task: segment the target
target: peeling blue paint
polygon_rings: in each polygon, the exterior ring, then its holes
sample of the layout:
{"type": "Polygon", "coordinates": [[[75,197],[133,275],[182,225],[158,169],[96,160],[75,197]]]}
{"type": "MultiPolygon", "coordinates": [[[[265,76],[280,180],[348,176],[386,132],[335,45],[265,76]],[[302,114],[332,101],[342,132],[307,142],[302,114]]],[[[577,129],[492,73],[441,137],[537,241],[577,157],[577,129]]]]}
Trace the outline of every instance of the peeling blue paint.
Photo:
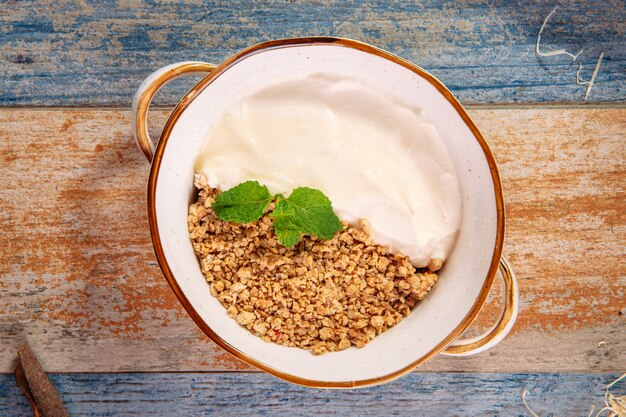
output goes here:
{"type": "MultiPolygon", "coordinates": [[[[275,38],[317,35],[343,36],[371,43],[413,61],[439,77],[463,103],[582,102],[586,88],[575,84],[577,65],[565,56],[540,58],[533,51],[538,30],[553,4],[530,2],[476,2],[468,0],[452,3],[436,1],[419,2],[309,1],[292,4],[279,1],[220,1],[189,3],[140,1],[131,5],[110,0],[44,5],[42,0],[3,3],[0,19],[0,72],[3,76],[0,86],[0,105],[66,106],[128,106],[134,90],[147,75],[158,67],[180,60],[204,60],[218,63],[235,52],[254,43],[275,38]],[[33,61],[16,63],[18,55],[33,61]]],[[[563,3],[551,19],[542,37],[544,49],[564,48],[574,51],[585,48],[580,60],[583,64],[582,77],[589,79],[600,51],[604,51],[604,60],[589,100],[593,102],[622,102],[626,100],[626,50],[623,37],[623,23],[626,19],[624,2],[591,1],[563,3]]],[[[156,104],[174,104],[185,91],[170,89],[157,97],[156,104]]]]}
{"type": "MultiPolygon", "coordinates": [[[[262,373],[152,373],[146,374],[52,374],[51,378],[72,416],[146,415],[174,417],[178,416],[223,415],[251,416],[268,415],[308,416],[312,415],[359,416],[403,415],[410,416],[492,416],[496,415],[529,416],[521,401],[522,389],[528,390],[527,401],[536,413],[543,416],[586,416],[592,404],[601,407],[605,386],[617,378],[620,374],[511,374],[413,373],[401,379],[382,386],[357,390],[338,391],[310,389],[289,384],[262,373]]],[[[20,389],[16,386],[12,375],[0,375],[0,416],[9,417],[29,415],[30,409],[20,389]]],[[[623,392],[623,388],[618,385],[615,392],[623,392]]]]}

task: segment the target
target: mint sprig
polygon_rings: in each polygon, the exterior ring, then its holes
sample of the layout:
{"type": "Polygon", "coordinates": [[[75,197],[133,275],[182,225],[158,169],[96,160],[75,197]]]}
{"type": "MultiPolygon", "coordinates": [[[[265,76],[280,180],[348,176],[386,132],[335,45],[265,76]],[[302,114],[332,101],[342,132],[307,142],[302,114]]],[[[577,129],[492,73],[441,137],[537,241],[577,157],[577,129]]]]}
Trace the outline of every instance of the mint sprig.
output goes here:
{"type": "Polygon", "coordinates": [[[321,191],[306,187],[298,187],[287,197],[280,195],[272,196],[267,188],[256,181],[247,181],[218,195],[212,205],[212,209],[221,220],[236,223],[248,223],[260,219],[266,211],[270,203],[275,200],[276,204],[271,216],[275,232],[280,243],[286,247],[291,248],[300,241],[303,235],[313,235],[326,240],[332,239],[336,232],[343,229],[340,221],[333,211],[331,202],[321,191]]]}

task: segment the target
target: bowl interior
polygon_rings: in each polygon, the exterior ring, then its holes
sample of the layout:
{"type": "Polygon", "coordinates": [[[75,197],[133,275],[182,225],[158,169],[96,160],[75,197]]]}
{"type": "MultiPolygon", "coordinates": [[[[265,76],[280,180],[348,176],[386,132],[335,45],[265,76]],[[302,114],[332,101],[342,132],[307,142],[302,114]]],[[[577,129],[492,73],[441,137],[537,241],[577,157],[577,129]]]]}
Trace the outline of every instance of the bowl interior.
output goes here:
{"type": "Polygon", "coordinates": [[[476,312],[491,283],[494,260],[499,254],[502,242],[498,228],[500,217],[497,201],[499,190],[494,186],[495,166],[491,170],[485,151],[463,117],[451,103],[449,93],[437,89],[424,75],[395,62],[382,52],[326,42],[314,42],[305,44],[265,47],[246,54],[220,68],[204,81],[210,81],[179,115],[168,122],[169,132],[156,154],[162,152],[162,159],[152,177],[155,183],[154,206],[156,224],[163,255],[159,260],[162,266],[166,265],[181,291],[201,320],[231,349],[251,363],[260,364],[297,382],[298,378],[323,382],[329,385],[367,380],[382,381],[427,359],[451,342],[470,322],[470,312],[476,312]],[[253,89],[297,74],[304,76],[322,72],[330,72],[359,78],[409,105],[423,109],[438,130],[456,166],[463,198],[461,229],[455,246],[440,275],[440,279],[426,298],[400,324],[379,336],[362,349],[353,348],[316,357],[307,351],[264,342],[241,327],[227,315],[224,308],[209,292],[209,288],[202,275],[188,235],[186,221],[188,206],[194,196],[193,179],[193,165],[200,148],[228,103],[253,89]]]}

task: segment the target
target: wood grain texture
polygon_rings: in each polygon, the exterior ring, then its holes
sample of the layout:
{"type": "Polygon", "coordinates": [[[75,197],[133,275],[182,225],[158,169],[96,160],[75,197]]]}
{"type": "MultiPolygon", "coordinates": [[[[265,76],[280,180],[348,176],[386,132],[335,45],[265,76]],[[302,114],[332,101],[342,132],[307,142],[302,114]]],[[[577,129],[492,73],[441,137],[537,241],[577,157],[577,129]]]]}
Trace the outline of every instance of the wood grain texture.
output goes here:
{"type": "MultiPolygon", "coordinates": [[[[171,292],[156,263],[148,232],[145,191],[149,166],[129,136],[129,110],[41,109],[0,109],[0,343],[0,372],[13,372],[16,348],[26,339],[48,372],[251,370],[211,343],[196,327],[171,292]]],[[[419,369],[430,371],[528,372],[594,372],[626,369],[625,304],[626,184],[626,109],[474,109],[469,110],[498,158],[507,204],[506,252],[518,275],[521,294],[521,310],[517,325],[503,343],[487,353],[464,359],[439,357],[419,369]]],[[[487,327],[496,310],[489,308],[477,321],[477,328],[487,327]]],[[[168,111],[154,111],[154,125],[162,124],[168,111]]]]}
{"type": "MultiPolygon", "coordinates": [[[[264,374],[236,373],[185,374],[51,374],[71,416],[185,416],[216,415],[249,416],[279,415],[298,416],[490,416],[498,415],[515,416],[530,416],[521,400],[522,389],[528,390],[526,401],[540,416],[586,416],[591,406],[602,407],[605,386],[617,378],[620,374],[496,374],[416,373],[383,386],[349,391],[314,390],[285,383],[264,374]]],[[[28,405],[19,391],[12,383],[10,375],[0,375],[0,414],[4,417],[29,416],[28,405]]],[[[616,385],[615,393],[624,393],[624,386],[616,385]]]]}
{"type": "MultiPolygon", "coordinates": [[[[157,2],[146,0],[37,0],[17,1],[3,1],[0,16],[0,106],[67,106],[128,105],[136,88],[149,73],[164,65],[183,60],[200,60],[218,63],[239,50],[255,43],[276,38],[322,35],[347,37],[371,43],[413,61],[438,77],[465,103],[558,102],[582,102],[586,87],[575,84],[577,65],[567,56],[540,57],[535,54],[535,43],[538,30],[555,3],[528,1],[512,2],[465,0],[456,2],[426,1],[421,2],[389,1],[250,1],[244,0],[157,2]]],[[[543,34],[544,50],[565,48],[573,53],[585,47],[578,60],[583,64],[582,77],[589,79],[600,52],[604,50],[604,59],[589,101],[602,102],[624,101],[626,97],[626,50],[624,43],[625,3],[618,0],[563,1],[543,34]]],[[[159,97],[160,103],[176,103],[180,97],[180,84],[175,84],[159,97]]]]}

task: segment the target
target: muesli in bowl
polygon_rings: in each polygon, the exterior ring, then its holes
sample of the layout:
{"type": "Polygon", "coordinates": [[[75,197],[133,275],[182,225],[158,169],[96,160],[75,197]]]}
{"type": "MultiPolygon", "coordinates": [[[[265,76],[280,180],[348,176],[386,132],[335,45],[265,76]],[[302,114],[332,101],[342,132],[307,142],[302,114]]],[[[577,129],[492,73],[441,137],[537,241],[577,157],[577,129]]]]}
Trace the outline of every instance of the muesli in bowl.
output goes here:
{"type": "Polygon", "coordinates": [[[433,261],[429,268],[416,270],[406,255],[390,253],[389,249],[372,242],[370,226],[365,219],[361,220],[358,227],[343,223],[342,228],[330,241],[313,236],[305,236],[292,248],[285,248],[276,237],[269,214],[265,214],[260,220],[245,224],[230,223],[219,219],[210,207],[218,190],[209,187],[204,177],[197,175],[195,184],[199,191],[198,201],[190,206],[188,219],[190,235],[204,275],[210,285],[210,293],[221,302],[229,315],[239,324],[264,340],[288,346],[309,349],[316,354],[341,350],[351,346],[362,347],[376,336],[400,322],[427,293],[437,280],[436,270],[442,263],[433,261]]]}

